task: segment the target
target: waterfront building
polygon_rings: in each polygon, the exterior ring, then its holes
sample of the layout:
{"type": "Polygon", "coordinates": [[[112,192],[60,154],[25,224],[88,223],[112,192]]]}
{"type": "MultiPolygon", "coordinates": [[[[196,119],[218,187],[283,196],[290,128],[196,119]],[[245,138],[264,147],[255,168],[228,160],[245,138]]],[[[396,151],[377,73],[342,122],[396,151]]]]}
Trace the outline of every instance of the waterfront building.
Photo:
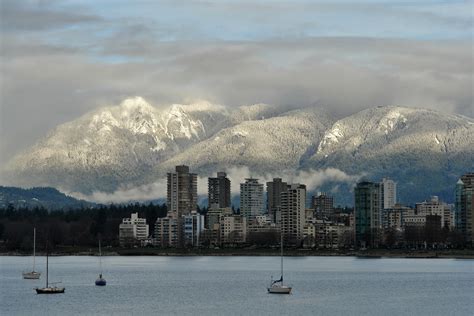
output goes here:
{"type": "Polygon", "coordinates": [[[184,245],[188,247],[196,247],[200,245],[200,236],[204,230],[204,216],[194,211],[189,214],[183,216],[184,241],[184,245]]]}
{"type": "Polygon", "coordinates": [[[415,209],[411,209],[409,210],[403,214],[403,225],[405,229],[407,226],[411,226],[411,227],[415,226],[420,227],[424,227],[426,224],[426,214],[417,214],[415,209]]]}
{"type": "Polygon", "coordinates": [[[135,244],[137,242],[143,241],[147,239],[149,235],[149,226],[146,222],[146,218],[139,218],[137,213],[132,213],[130,218],[123,218],[122,222],[119,226],[119,241],[121,246],[127,246],[135,244]]]}
{"type": "Polygon", "coordinates": [[[248,219],[260,215],[264,215],[264,207],[263,184],[258,183],[258,179],[251,178],[247,178],[245,182],[240,184],[240,214],[244,216],[248,219]]]}
{"type": "Polygon", "coordinates": [[[217,223],[218,226],[219,225],[221,217],[227,215],[232,215],[232,210],[229,206],[225,208],[210,208],[206,214],[206,226],[204,226],[208,229],[213,229],[217,223]]]}
{"type": "Polygon", "coordinates": [[[459,180],[456,186],[456,197],[455,206],[456,216],[455,214],[456,222],[456,226],[463,236],[465,241],[472,244],[474,241],[474,173],[469,173],[462,176],[459,180]]]}
{"type": "Polygon", "coordinates": [[[234,215],[226,215],[221,218],[221,222],[220,226],[221,230],[221,242],[224,244],[233,244],[242,243],[246,242],[247,232],[247,217],[233,214],[234,215]]]}
{"type": "Polygon", "coordinates": [[[280,215],[281,197],[281,193],[287,191],[287,183],[283,182],[281,178],[273,178],[273,181],[266,183],[267,187],[267,210],[270,217],[273,223],[280,224],[281,214],[280,215]]]}
{"type": "Polygon", "coordinates": [[[189,214],[193,211],[197,211],[197,175],[189,172],[189,166],[182,165],[175,168],[176,172],[167,174],[167,202],[168,212],[175,213],[178,219],[183,215],[189,214]]]}
{"type": "Polygon", "coordinates": [[[397,202],[396,196],[397,188],[397,183],[392,180],[388,178],[383,178],[380,184],[381,196],[380,195],[381,201],[381,209],[386,209],[393,208],[393,207],[397,202]]]}
{"type": "Polygon", "coordinates": [[[154,242],[153,242],[155,246],[166,247],[178,247],[178,229],[179,231],[178,221],[175,214],[170,214],[163,218],[157,218],[155,225],[154,236],[154,242]]]}
{"type": "Polygon", "coordinates": [[[184,245],[184,238],[182,234],[184,230],[183,223],[183,216],[191,214],[191,212],[197,211],[197,175],[189,172],[189,166],[181,165],[175,168],[176,172],[167,174],[167,199],[168,215],[172,215],[178,220],[178,243],[180,247],[184,245]]]}
{"type": "Polygon", "coordinates": [[[321,219],[331,219],[334,214],[334,198],[331,196],[324,193],[319,192],[316,196],[312,196],[311,204],[311,208],[313,208],[315,213],[316,218],[321,219]]]}
{"type": "Polygon", "coordinates": [[[440,222],[441,228],[446,227],[450,229],[454,229],[453,215],[450,206],[443,202],[441,202],[437,196],[432,196],[430,201],[425,201],[420,203],[416,203],[415,213],[420,216],[436,215],[440,216],[441,220],[440,222]]]}
{"type": "Polygon", "coordinates": [[[404,218],[408,215],[414,214],[414,210],[411,208],[397,203],[391,208],[384,209],[382,212],[382,226],[384,229],[388,229],[392,228],[400,230],[404,227],[405,223],[404,218]]]}
{"type": "Polygon", "coordinates": [[[247,242],[253,244],[263,245],[261,244],[269,245],[280,245],[280,228],[274,223],[273,223],[268,215],[260,215],[250,219],[247,223],[247,242]]]}
{"type": "Polygon", "coordinates": [[[373,247],[377,247],[380,241],[381,219],[381,201],[380,194],[381,196],[380,184],[366,181],[357,183],[355,190],[355,237],[356,245],[363,247],[369,246],[373,247]]]}
{"type": "Polygon", "coordinates": [[[314,241],[314,245],[319,248],[332,249],[337,249],[345,247],[350,247],[353,243],[353,232],[352,227],[345,225],[341,223],[334,223],[334,222],[322,219],[316,219],[308,224],[307,231],[308,234],[314,234],[311,236],[314,241]]]}
{"type": "Polygon", "coordinates": [[[294,245],[298,246],[304,240],[304,229],[306,220],[305,216],[306,204],[306,186],[301,184],[289,184],[286,191],[281,193],[281,228],[285,244],[294,245]]]}
{"type": "Polygon", "coordinates": [[[231,181],[227,177],[226,172],[218,172],[216,178],[212,177],[208,178],[208,209],[215,208],[226,208],[231,207],[231,181]]]}

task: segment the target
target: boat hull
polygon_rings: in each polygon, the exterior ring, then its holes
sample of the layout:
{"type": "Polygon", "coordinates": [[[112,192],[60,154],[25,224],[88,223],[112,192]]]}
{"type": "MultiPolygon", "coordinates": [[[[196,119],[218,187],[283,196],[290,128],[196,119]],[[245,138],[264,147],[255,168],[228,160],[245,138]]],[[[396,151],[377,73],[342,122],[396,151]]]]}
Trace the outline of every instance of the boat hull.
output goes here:
{"type": "Polygon", "coordinates": [[[106,280],[102,278],[103,279],[98,279],[95,281],[95,285],[98,286],[105,286],[106,284],[106,280]]]}
{"type": "Polygon", "coordinates": [[[39,272],[34,271],[30,272],[24,272],[23,275],[23,279],[40,279],[40,277],[41,273],[39,272]]]}
{"type": "Polygon", "coordinates": [[[38,294],[61,294],[65,292],[65,288],[52,287],[49,287],[45,288],[36,288],[37,295],[38,294]]]}
{"type": "Polygon", "coordinates": [[[271,287],[267,288],[268,292],[268,293],[273,294],[291,294],[292,287],[280,286],[276,286],[278,287],[271,287]]]}

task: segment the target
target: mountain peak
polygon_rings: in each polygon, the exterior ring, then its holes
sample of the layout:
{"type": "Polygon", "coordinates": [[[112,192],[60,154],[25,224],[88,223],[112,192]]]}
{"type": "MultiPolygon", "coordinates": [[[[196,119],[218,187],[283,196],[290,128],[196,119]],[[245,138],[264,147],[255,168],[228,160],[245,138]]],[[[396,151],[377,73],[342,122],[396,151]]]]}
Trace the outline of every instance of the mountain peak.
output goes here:
{"type": "Polygon", "coordinates": [[[147,102],[144,98],[139,96],[135,96],[135,97],[128,98],[121,102],[120,107],[125,111],[133,111],[139,109],[144,109],[153,110],[154,108],[151,104],[147,102]]]}

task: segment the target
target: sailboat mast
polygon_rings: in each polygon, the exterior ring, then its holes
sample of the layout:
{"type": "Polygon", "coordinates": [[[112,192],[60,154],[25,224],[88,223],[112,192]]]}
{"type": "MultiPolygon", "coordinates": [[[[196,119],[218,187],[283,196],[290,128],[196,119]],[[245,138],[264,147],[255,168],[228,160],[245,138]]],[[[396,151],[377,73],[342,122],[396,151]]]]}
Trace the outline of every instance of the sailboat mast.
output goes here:
{"type": "Polygon", "coordinates": [[[48,288],[49,287],[48,282],[49,265],[48,258],[49,257],[48,254],[48,241],[46,244],[46,288],[48,288]]]}
{"type": "Polygon", "coordinates": [[[34,228],[34,242],[33,257],[33,273],[35,270],[35,256],[36,240],[36,228],[34,228]]]}
{"type": "Polygon", "coordinates": [[[101,241],[99,238],[99,258],[100,270],[100,274],[102,274],[103,273],[102,268],[101,255],[102,257],[101,252],[101,241]]]}
{"type": "Polygon", "coordinates": [[[283,283],[283,232],[281,229],[281,273],[282,285],[283,283]]]}

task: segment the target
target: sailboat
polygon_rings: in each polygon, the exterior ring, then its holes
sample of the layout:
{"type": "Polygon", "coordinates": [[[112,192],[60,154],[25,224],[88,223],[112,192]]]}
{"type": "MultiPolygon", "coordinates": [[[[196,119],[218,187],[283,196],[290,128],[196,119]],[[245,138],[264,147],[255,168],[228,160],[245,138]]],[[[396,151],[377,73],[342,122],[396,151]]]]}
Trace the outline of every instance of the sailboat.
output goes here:
{"type": "Polygon", "coordinates": [[[100,273],[98,278],[96,279],[95,284],[97,286],[104,286],[106,285],[106,281],[103,277],[102,265],[101,256],[102,258],[101,249],[101,243],[99,238],[99,257],[100,273]]]}
{"type": "Polygon", "coordinates": [[[34,228],[34,238],[33,257],[33,267],[32,271],[28,272],[23,272],[22,274],[24,279],[39,279],[41,274],[40,272],[35,271],[35,258],[36,240],[36,228],[34,228]]]}
{"type": "Polygon", "coordinates": [[[283,284],[283,232],[281,232],[281,276],[279,280],[273,280],[273,277],[271,281],[270,287],[267,288],[268,292],[268,293],[275,294],[290,294],[292,289],[292,287],[287,286],[283,284]]]}
{"type": "Polygon", "coordinates": [[[48,245],[47,243],[46,250],[46,286],[43,288],[37,288],[35,289],[38,295],[39,294],[58,294],[66,292],[64,287],[49,286],[48,278],[49,270],[49,264],[48,257],[49,259],[48,252],[48,245]]]}

